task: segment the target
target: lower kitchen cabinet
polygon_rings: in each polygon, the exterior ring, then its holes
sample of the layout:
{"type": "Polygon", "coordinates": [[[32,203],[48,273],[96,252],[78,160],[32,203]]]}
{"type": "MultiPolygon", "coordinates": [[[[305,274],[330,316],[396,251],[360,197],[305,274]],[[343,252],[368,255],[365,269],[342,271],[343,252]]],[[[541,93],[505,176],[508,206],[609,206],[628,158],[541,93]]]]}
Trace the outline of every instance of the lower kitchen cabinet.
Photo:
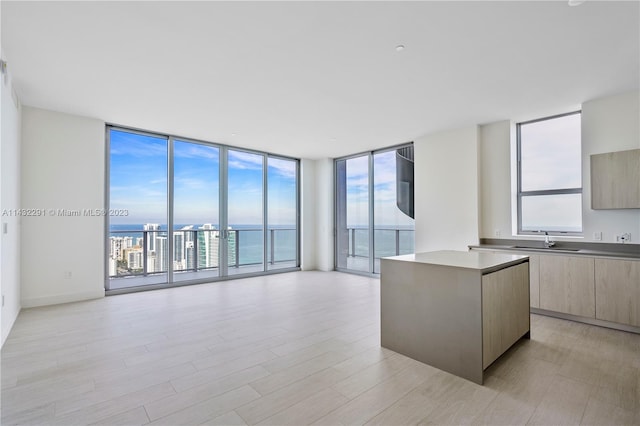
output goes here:
{"type": "Polygon", "coordinates": [[[529,271],[530,279],[529,277],[530,287],[530,306],[534,308],[540,308],[540,271],[539,267],[540,259],[539,255],[528,254],[530,263],[529,267],[529,271]]]}
{"type": "Polygon", "coordinates": [[[625,260],[595,259],[595,283],[596,305],[596,318],[603,320],[635,326],[640,326],[640,261],[625,260]]]}
{"type": "Polygon", "coordinates": [[[506,250],[492,250],[482,249],[481,251],[494,253],[523,254],[529,256],[529,268],[530,302],[530,307],[536,308],[540,308],[540,290],[539,255],[526,252],[517,252],[506,250]]]}
{"type": "Polygon", "coordinates": [[[591,318],[595,318],[595,304],[594,258],[556,255],[539,255],[539,279],[540,309],[559,312],[591,318]]]}

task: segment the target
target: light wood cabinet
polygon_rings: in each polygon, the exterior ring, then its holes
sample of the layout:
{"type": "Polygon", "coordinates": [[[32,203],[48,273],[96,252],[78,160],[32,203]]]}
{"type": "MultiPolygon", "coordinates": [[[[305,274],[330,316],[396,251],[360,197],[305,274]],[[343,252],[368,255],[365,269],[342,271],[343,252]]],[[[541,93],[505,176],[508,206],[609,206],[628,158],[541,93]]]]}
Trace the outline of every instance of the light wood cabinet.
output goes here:
{"type": "Polygon", "coordinates": [[[534,308],[540,308],[540,272],[539,267],[540,255],[535,255],[529,254],[529,265],[530,299],[530,306],[534,308]]]}
{"type": "Polygon", "coordinates": [[[596,303],[596,318],[603,320],[635,326],[640,326],[640,261],[625,260],[595,259],[595,281],[596,303]]]}
{"type": "MultiPolygon", "coordinates": [[[[518,254],[523,254],[529,256],[529,272],[530,294],[530,307],[536,308],[540,308],[540,289],[539,260],[540,256],[536,254],[518,252],[518,254]]],[[[502,250],[488,250],[482,249],[482,251],[488,251],[494,253],[503,253],[514,254],[514,251],[502,250]]]]}
{"type": "Polygon", "coordinates": [[[591,155],[591,209],[613,209],[640,208],[640,149],[631,150],[591,155]]]}
{"type": "Polygon", "coordinates": [[[539,255],[539,264],[540,308],[542,309],[586,317],[595,318],[595,294],[594,271],[594,258],[554,255],[539,255]]]}
{"type": "Polygon", "coordinates": [[[528,258],[519,255],[478,252],[437,251],[432,252],[381,258],[380,295],[380,338],[381,346],[479,384],[483,384],[485,368],[522,337],[529,338],[530,324],[528,258]]]}
{"type": "Polygon", "coordinates": [[[483,369],[488,367],[492,363],[516,341],[522,336],[529,331],[530,321],[528,301],[528,284],[529,264],[526,263],[507,268],[482,276],[482,325],[483,335],[483,369]]]}

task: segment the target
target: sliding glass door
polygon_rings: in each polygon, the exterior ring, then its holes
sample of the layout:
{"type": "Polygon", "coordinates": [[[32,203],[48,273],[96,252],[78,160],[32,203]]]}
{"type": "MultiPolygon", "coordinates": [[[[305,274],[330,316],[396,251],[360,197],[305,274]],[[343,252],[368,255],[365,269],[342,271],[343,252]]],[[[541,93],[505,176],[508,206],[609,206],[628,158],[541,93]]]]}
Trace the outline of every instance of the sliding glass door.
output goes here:
{"type": "Polygon", "coordinates": [[[107,267],[106,290],[115,290],[133,287],[210,281],[228,276],[259,274],[274,270],[299,269],[299,164],[297,160],[277,157],[264,153],[234,149],[225,146],[125,129],[109,127],[107,133],[108,151],[108,208],[113,214],[107,216],[107,267]]]}
{"type": "Polygon", "coordinates": [[[220,185],[219,181],[220,171],[220,148],[199,143],[180,140],[173,140],[173,233],[172,237],[173,247],[172,257],[173,271],[173,280],[177,282],[197,279],[218,277],[220,273],[220,220],[219,209],[220,185]]]}
{"type": "Polygon", "coordinates": [[[380,273],[380,258],[405,254],[414,252],[413,186],[413,146],[373,153],[373,175],[374,241],[375,252],[374,273],[380,273]],[[402,155],[411,152],[410,172],[406,170],[407,166],[406,160],[402,155]]]}
{"type": "Polygon", "coordinates": [[[242,273],[264,271],[264,213],[262,208],[264,201],[264,184],[263,180],[265,156],[236,150],[228,150],[228,188],[227,219],[225,236],[228,258],[228,274],[233,275],[242,273]]]}
{"type": "Polygon", "coordinates": [[[168,245],[167,182],[168,138],[135,132],[112,130],[109,133],[110,155],[109,162],[110,167],[109,182],[110,195],[107,258],[107,273],[113,289],[149,284],[166,283],[169,268],[168,245]]]}
{"type": "Polygon", "coordinates": [[[413,148],[412,144],[336,160],[335,164],[336,180],[336,269],[355,272],[380,273],[380,258],[414,252],[413,185],[413,148]]]}
{"type": "Polygon", "coordinates": [[[345,269],[355,271],[370,272],[371,268],[370,261],[370,233],[369,172],[369,155],[365,155],[336,161],[337,179],[337,265],[338,269],[345,269]]]}
{"type": "Polygon", "coordinates": [[[298,189],[297,162],[289,159],[279,158],[269,156],[267,160],[267,200],[268,204],[267,231],[267,270],[285,269],[295,266],[298,249],[297,231],[298,213],[298,189]]]}

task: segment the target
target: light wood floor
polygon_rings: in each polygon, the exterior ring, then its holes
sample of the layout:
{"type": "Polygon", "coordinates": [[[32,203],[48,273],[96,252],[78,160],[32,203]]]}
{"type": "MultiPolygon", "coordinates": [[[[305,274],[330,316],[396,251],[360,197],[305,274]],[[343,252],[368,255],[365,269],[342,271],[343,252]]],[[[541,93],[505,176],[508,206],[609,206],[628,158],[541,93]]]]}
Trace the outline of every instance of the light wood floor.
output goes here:
{"type": "Polygon", "coordinates": [[[591,424],[595,425],[640,424],[640,336],[532,314],[532,340],[522,341],[490,367],[486,386],[480,386],[379,347],[379,283],[376,279],[333,272],[300,272],[110,297],[98,300],[22,311],[2,351],[2,424],[160,424],[173,425],[316,424],[320,425],[385,424],[591,424]]]}

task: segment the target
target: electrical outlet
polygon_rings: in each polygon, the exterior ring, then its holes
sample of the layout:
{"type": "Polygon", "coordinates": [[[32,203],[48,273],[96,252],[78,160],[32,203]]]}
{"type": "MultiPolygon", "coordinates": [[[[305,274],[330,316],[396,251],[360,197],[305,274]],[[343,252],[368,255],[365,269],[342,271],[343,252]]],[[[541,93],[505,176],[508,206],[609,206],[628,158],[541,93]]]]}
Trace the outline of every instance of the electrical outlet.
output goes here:
{"type": "Polygon", "coordinates": [[[593,233],[593,240],[596,241],[601,241],[602,239],[602,232],[598,231],[594,232],[593,233]]]}
{"type": "Polygon", "coordinates": [[[72,272],[70,271],[64,271],[64,278],[67,279],[71,279],[72,277],[72,272]]]}
{"type": "Polygon", "coordinates": [[[627,243],[631,241],[631,234],[629,233],[625,233],[617,235],[616,236],[616,242],[621,243],[627,243]]]}
{"type": "Polygon", "coordinates": [[[500,237],[501,235],[501,231],[499,229],[495,229],[494,232],[494,236],[496,237],[500,237]]]}

